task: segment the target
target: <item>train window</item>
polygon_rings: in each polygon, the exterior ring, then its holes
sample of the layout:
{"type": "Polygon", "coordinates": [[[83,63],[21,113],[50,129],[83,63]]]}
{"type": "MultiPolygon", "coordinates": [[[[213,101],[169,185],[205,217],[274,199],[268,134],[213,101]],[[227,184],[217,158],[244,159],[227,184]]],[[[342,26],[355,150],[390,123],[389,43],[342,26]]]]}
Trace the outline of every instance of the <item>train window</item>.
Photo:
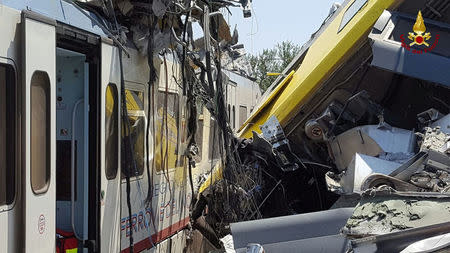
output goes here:
{"type": "Polygon", "coordinates": [[[118,155],[119,157],[118,148],[118,129],[119,125],[118,112],[118,95],[117,86],[114,84],[109,84],[106,89],[105,108],[105,170],[106,178],[109,180],[116,178],[117,173],[118,169],[118,155]]]}
{"type": "Polygon", "coordinates": [[[228,122],[230,122],[231,117],[231,113],[230,104],[228,104],[228,122]]]}
{"type": "MultiPolygon", "coordinates": [[[[133,149],[134,158],[136,163],[136,171],[132,172],[134,176],[140,176],[143,174],[145,165],[145,145],[146,119],[144,107],[144,93],[145,92],[127,89],[125,91],[127,109],[129,120],[129,128],[130,132],[127,131],[127,127],[122,124],[122,132],[123,138],[125,134],[129,135],[131,141],[131,145],[133,149]]],[[[125,148],[125,144],[123,144],[125,148]]]]}
{"type": "Polygon", "coordinates": [[[245,106],[240,106],[239,109],[239,123],[238,127],[239,127],[244,123],[247,118],[247,107],[245,106]]]}
{"type": "Polygon", "coordinates": [[[31,186],[33,191],[37,194],[46,192],[48,188],[50,176],[50,96],[50,81],[47,72],[35,71],[31,79],[31,106],[30,110],[31,136],[31,149],[30,153],[31,157],[30,167],[31,171],[31,186]]]}
{"type": "Polygon", "coordinates": [[[0,64],[0,206],[12,204],[15,196],[15,162],[14,158],[15,144],[15,105],[15,75],[14,70],[11,66],[0,64]]]}
{"type": "Polygon", "coordinates": [[[367,0],[355,0],[347,9],[344,14],[342,18],[340,26],[338,32],[340,32],[353,18],[363,7],[369,1],[367,0]]]}
{"type": "Polygon", "coordinates": [[[155,148],[154,155],[156,170],[158,172],[165,170],[174,168],[179,165],[177,159],[178,159],[177,152],[178,136],[179,132],[178,121],[180,113],[179,110],[179,103],[178,94],[159,91],[157,96],[156,115],[156,125],[155,148]]]}

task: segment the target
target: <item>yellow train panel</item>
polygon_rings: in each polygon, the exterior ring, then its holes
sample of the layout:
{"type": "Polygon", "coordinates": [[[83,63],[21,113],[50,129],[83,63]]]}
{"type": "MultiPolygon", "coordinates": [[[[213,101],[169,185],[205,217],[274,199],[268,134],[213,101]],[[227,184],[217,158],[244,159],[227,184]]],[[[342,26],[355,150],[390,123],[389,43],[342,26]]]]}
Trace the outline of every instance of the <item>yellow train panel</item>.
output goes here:
{"type": "Polygon", "coordinates": [[[345,13],[354,1],[349,2],[333,21],[329,25],[310,47],[301,65],[295,72],[291,80],[282,91],[275,89],[269,97],[268,102],[263,104],[251,117],[244,125],[243,130],[239,133],[240,137],[249,138],[252,136],[252,131],[261,132],[259,128],[270,116],[275,115],[278,119],[281,125],[285,126],[294,115],[298,112],[300,108],[320,86],[338,67],[347,60],[354,50],[367,35],[374,24],[385,9],[391,9],[403,1],[389,0],[369,0],[355,15],[342,30],[338,32],[342,20],[345,13]]]}

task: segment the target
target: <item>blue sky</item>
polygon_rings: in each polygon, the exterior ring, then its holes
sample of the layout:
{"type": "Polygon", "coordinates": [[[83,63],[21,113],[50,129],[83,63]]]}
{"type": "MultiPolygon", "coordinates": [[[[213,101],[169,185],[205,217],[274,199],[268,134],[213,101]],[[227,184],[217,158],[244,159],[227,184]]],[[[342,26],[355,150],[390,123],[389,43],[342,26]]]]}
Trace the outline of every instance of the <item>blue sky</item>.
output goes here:
{"type": "Polygon", "coordinates": [[[232,32],[236,24],[239,34],[239,40],[245,47],[247,53],[256,54],[267,48],[272,48],[278,43],[286,40],[290,40],[296,44],[301,45],[305,43],[310,37],[320,26],[325,18],[326,18],[333,3],[337,2],[342,3],[342,0],[319,0],[315,1],[295,0],[277,0],[273,1],[265,0],[253,0],[252,6],[253,8],[252,17],[244,19],[241,8],[230,8],[232,15],[224,14],[225,18],[229,24],[232,32]]]}

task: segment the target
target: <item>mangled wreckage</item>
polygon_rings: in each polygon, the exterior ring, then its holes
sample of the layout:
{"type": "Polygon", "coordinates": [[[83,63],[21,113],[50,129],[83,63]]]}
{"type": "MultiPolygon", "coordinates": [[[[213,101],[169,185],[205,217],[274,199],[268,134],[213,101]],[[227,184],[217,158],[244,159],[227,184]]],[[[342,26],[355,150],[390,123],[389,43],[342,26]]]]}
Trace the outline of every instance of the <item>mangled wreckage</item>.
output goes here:
{"type": "Polygon", "coordinates": [[[190,209],[194,201],[197,178],[220,159],[221,152],[217,147],[221,145],[229,147],[233,132],[248,116],[260,93],[258,85],[252,81],[249,65],[244,58],[244,49],[238,43],[238,31],[232,31],[225,20],[231,7],[243,8],[243,18],[251,15],[251,0],[145,0],[0,0],[0,140],[0,252],[196,252],[196,242],[202,243],[207,225],[190,219],[190,209]],[[194,25],[200,27],[194,35],[194,25]]]}
{"type": "Polygon", "coordinates": [[[450,2],[437,0],[385,1],[346,1],[338,8],[334,8],[320,28],[302,48],[301,52],[264,94],[259,104],[241,128],[238,140],[230,140],[232,153],[226,152],[224,163],[217,166],[203,182],[193,214],[193,219],[204,219],[214,232],[209,236],[212,241],[219,244],[219,237],[228,247],[227,252],[260,252],[262,247],[267,252],[428,252],[444,249],[450,246],[450,78],[450,2]]]}

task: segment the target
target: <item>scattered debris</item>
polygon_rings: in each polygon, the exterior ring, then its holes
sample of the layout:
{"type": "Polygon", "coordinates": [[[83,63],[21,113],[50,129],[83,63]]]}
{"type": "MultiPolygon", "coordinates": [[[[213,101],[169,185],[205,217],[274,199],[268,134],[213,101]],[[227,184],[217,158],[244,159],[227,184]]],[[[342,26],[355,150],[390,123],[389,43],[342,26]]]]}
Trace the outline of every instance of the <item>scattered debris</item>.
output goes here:
{"type": "Polygon", "coordinates": [[[407,196],[399,196],[394,193],[385,193],[378,191],[374,192],[368,191],[363,197],[354,210],[352,215],[343,229],[343,233],[352,237],[362,237],[388,233],[403,230],[410,228],[414,228],[446,222],[450,222],[450,203],[447,196],[446,198],[440,198],[418,194],[407,196]]]}

